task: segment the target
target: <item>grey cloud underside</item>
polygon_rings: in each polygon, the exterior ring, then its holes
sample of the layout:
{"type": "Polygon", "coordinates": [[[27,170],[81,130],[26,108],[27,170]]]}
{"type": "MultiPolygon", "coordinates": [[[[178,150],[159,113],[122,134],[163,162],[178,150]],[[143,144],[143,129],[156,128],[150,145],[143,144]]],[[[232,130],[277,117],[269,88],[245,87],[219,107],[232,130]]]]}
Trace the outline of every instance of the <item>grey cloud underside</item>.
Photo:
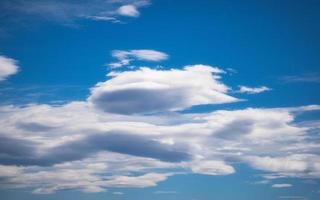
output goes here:
{"type": "Polygon", "coordinates": [[[92,101],[97,108],[102,110],[106,112],[124,114],[144,113],[161,111],[165,110],[169,110],[173,108],[179,108],[177,107],[184,104],[186,92],[183,88],[179,90],[175,89],[126,89],[114,91],[104,92],[99,96],[92,98],[92,101]]]}
{"type": "Polygon", "coordinates": [[[1,144],[0,151],[2,153],[0,157],[0,164],[36,165],[42,166],[46,166],[69,161],[81,160],[101,151],[107,151],[130,155],[149,158],[152,158],[168,162],[177,162],[191,160],[191,155],[185,152],[186,149],[176,145],[170,145],[161,143],[154,140],[144,138],[139,136],[123,133],[118,133],[110,132],[106,134],[96,134],[85,137],[79,140],[68,142],[49,149],[41,150],[45,152],[40,153],[36,153],[39,152],[35,144],[24,140],[2,137],[0,144],[1,144]]]}
{"type": "Polygon", "coordinates": [[[246,119],[239,119],[231,122],[227,125],[221,129],[215,132],[215,136],[219,138],[226,139],[233,139],[238,138],[246,134],[250,133],[253,128],[254,122],[254,121],[246,119]]]}
{"type": "Polygon", "coordinates": [[[83,158],[84,155],[96,152],[103,150],[137,156],[159,159],[160,160],[170,162],[178,162],[187,160],[191,159],[190,155],[181,150],[177,149],[177,146],[163,144],[153,140],[142,138],[144,137],[121,133],[110,133],[106,134],[99,134],[93,135],[83,139],[83,140],[71,142],[61,146],[56,147],[50,151],[49,157],[59,157],[59,159],[68,160],[75,160],[83,158]]]}
{"type": "Polygon", "coordinates": [[[48,131],[55,128],[55,127],[45,125],[38,123],[33,122],[31,123],[26,123],[22,122],[17,124],[17,127],[24,130],[35,132],[39,132],[48,131]]]}
{"type": "Polygon", "coordinates": [[[21,139],[12,138],[5,136],[0,135],[0,164],[7,164],[22,165],[30,163],[36,164],[37,162],[34,161],[34,157],[36,154],[36,143],[29,141],[21,139]]]}

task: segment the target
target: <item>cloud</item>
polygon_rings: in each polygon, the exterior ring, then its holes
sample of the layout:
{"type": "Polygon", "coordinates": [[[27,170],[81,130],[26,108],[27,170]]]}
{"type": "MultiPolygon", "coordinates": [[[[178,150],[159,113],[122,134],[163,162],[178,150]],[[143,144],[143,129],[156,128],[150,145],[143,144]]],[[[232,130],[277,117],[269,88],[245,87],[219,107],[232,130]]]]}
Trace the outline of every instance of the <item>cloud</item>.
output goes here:
{"type": "Polygon", "coordinates": [[[136,7],[133,5],[125,5],[120,7],[119,7],[117,11],[119,15],[131,17],[138,17],[140,14],[136,7]]]}
{"type": "Polygon", "coordinates": [[[178,194],[178,192],[176,191],[156,191],[153,193],[158,194],[178,194]]]}
{"type": "MultiPolygon", "coordinates": [[[[111,71],[108,75],[108,80],[98,83],[92,88],[87,100],[52,105],[48,104],[4,105],[0,106],[0,187],[13,189],[20,188],[29,188],[36,194],[47,194],[62,190],[79,190],[83,192],[102,192],[110,188],[145,187],[152,187],[176,174],[187,174],[194,173],[215,176],[230,175],[236,172],[235,164],[242,163],[262,172],[262,177],[268,181],[285,177],[306,178],[320,178],[320,162],[318,137],[317,132],[320,126],[320,122],[316,120],[301,119],[297,120],[297,115],[312,111],[319,112],[320,105],[313,105],[294,107],[270,108],[253,108],[220,110],[204,113],[191,113],[177,112],[198,105],[231,103],[240,100],[229,95],[230,88],[222,82],[221,76],[225,74],[224,70],[211,66],[198,64],[186,66],[180,69],[153,69],[145,67],[128,71],[111,71]]],[[[131,52],[129,57],[126,52],[116,52],[116,58],[123,59],[150,60],[158,60],[159,56],[150,55],[143,52],[131,52]]]]}
{"type": "Polygon", "coordinates": [[[302,82],[311,83],[319,83],[320,81],[320,74],[316,73],[308,73],[304,74],[296,75],[284,76],[279,79],[286,83],[302,82]]]}
{"type": "Polygon", "coordinates": [[[82,20],[90,20],[109,21],[117,24],[123,20],[120,16],[135,17],[139,16],[138,8],[150,5],[150,0],[103,0],[81,1],[68,1],[46,0],[31,0],[27,1],[21,0],[16,0],[12,1],[4,0],[0,2],[1,10],[3,14],[1,18],[6,24],[15,27],[43,20],[54,22],[69,26],[75,26],[82,20]]]}
{"type": "Polygon", "coordinates": [[[195,105],[210,104],[218,104],[234,102],[239,100],[226,94],[229,88],[218,80],[220,77],[216,74],[211,74],[220,70],[209,66],[199,65],[194,66],[188,66],[180,70],[176,69],[166,70],[155,70],[148,68],[144,68],[134,71],[119,72],[115,73],[112,72],[107,75],[112,78],[107,81],[99,83],[91,90],[91,94],[88,100],[94,107],[105,112],[124,114],[144,113],[148,113],[166,111],[181,110],[195,105]],[[187,80],[194,80],[192,81],[185,81],[187,80]]]}
{"type": "Polygon", "coordinates": [[[224,163],[223,161],[204,160],[201,161],[197,161],[197,162],[198,163],[191,167],[192,171],[195,173],[203,174],[208,175],[224,175],[233,174],[235,171],[233,167],[224,163]]]}
{"type": "Polygon", "coordinates": [[[114,195],[124,195],[124,193],[122,192],[113,192],[114,195]]]}
{"type": "Polygon", "coordinates": [[[13,59],[3,56],[0,55],[0,81],[6,80],[9,76],[16,74],[19,70],[19,67],[17,65],[17,61],[13,59]]]}
{"type": "Polygon", "coordinates": [[[295,124],[294,120],[296,112],[308,112],[308,110],[317,110],[319,106],[308,106],[291,108],[255,109],[250,108],[241,110],[220,110],[209,113],[197,114],[184,114],[130,115],[121,115],[101,112],[91,108],[88,102],[74,102],[57,106],[45,105],[32,105],[20,107],[12,106],[0,106],[0,125],[5,132],[0,132],[2,144],[0,162],[0,185],[4,188],[32,188],[35,194],[52,193],[59,190],[70,189],[80,190],[84,192],[100,192],[112,187],[151,187],[177,173],[195,173],[209,175],[227,175],[236,173],[236,169],[232,165],[239,162],[249,165],[253,168],[267,172],[275,178],[291,177],[315,178],[320,177],[319,155],[317,153],[320,147],[316,141],[309,140],[309,131],[314,125],[295,124]],[[241,131],[233,133],[229,126],[238,127],[241,131]],[[141,174],[138,176],[128,176],[128,174],[141,174]],[[165,173],[154,173],[159,170],[165,171],[165,173]]]}
{"type": "Polygon", "coordinates": [[[162,61],[168,59],[169,56],[166,53],[158,51],[145,49],[143,50],[130,50],[126,51],[120,50],[113,50],[112,53],[112,57],[116,58],[119,61],[108,64],[110,68],[115,68],[124,66],[129,65],[131,61],[137,60],[144,61],[152,61],[150,62],[162,61]]]}
{"type": "Polygon", "coordinates": [[[142,137],[137,135],[122,133],[108,133],[104,134],[91,135],[82,139],[66,143],[62,145],[57,146],[48,150],[49,154],[42,155],[45,157],[41,160],[48,160],[48,162],[59,163],[59,162],[68,161],[78,160],[89,156],[90,154],[105,150],[112,152],[120,153],[137,156],[157,159],[168,162],[177,162],[190,160],[191,156],[186,153],[184,149],[175,144],[175,146],[162,143],[142,137]]]}
{"type": "Polygon", "coordinates": [[[316,163],[320,163],[320,156],[313,154],[291,154],[287,156],[270,157],[254,156],[247,156],[246,158],[249,164],[254,167],[254,168],[278,173],[281,175],[289,177],[320,177],[320,165],[316,163]]]}
{"type": "Polygon", "coordinates": [[[239,86],[239,90],[237,92],[241,93],[254,94],[261,93],[266,91],[270,91],[271,89],[265,86],[257,87],[240,86],[239,86]]]}
{"type": "Polygon", "coordinates": [[[281,183],[277,184],[273,184],[272,187],[275,188],[285,188],[292,187],[292,185],[291,184],[283,183],[279,184],[281,183]]]}

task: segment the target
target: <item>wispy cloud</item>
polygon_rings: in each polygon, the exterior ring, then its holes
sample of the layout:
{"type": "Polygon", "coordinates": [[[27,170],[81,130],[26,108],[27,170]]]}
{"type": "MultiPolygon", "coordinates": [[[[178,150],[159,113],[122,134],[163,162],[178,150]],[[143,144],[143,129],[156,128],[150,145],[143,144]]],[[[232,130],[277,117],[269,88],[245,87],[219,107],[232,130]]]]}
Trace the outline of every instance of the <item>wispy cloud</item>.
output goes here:
{"type": "Polygon", "coordinates": [[[265,86],[255,87],[241,86],[240,84],[239,89],[237,92],[240,93],[255,94],[264,92],[269,91],[272,89],[270,88],[265,86]]]}
{"type": "Polygon", "coordinates": [[[275,188],[285,188],[292,187],[292,184],[283,183],[279,183],[277,184],[273,184],[272,187],[275,188]]]}
{"type": "Polygon", "coordinates": [[[178,194],[178,192],[176,191],[167,190],[163,190],[161,191],[157,191],[153,192],[156,194],[178,194]]]}
{"type": "Polygon", "coordinates": [[[320,83],[320,74],[316,73],[306,73],[308,74],[295,75],[285,76],[279,79],[282,81],[286,83],[300,82],[315,83],[320,83]]]}
{"type": "Polygon", "coordinates": [[[124,195],[124,193],[122,192],[114,192],[111,194],[118,195],[124,195]]]}
{"type": "Polygon", "coordinates": [[[0,2],[0,6],[2,14],[0,17],[5,26],[0,29],[1,32],[6,33],[8,29],[23,26],[27,26],[37,21],[41,21],[45,20],[54,22],[69,26],[76,26],[80,20],[90,20],[107,21],[115,23],[118,23],[125,19],[120,16],[131,17],[137,17],[140,15],[139,8],[150,5],[150,0],[104,0],[82,1],[70,1],[48,0],[31,0],[27,1],[21,0],[16,0],[12,1],[8,0],[4,0],[0,2]]]}
{"type": "Polygon", "coordinates": [[[133,61],[136,60],[145,61],[149,61],[154,62],[161,61],[165,60],[169,58],[169,55],[163,52],[158,51],[154,50],[145,49],[141,50],[113,50],[112,53],[112,57],[116,58],[119,61],[108,64],[111,68],[115,68],[125,66],[130,64],[132,60],[133,61]]]}

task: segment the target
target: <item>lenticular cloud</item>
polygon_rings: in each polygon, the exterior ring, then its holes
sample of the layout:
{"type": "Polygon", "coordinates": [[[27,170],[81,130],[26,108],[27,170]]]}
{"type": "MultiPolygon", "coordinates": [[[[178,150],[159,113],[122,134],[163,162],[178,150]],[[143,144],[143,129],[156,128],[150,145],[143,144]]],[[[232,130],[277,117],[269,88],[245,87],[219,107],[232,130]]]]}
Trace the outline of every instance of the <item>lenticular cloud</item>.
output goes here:
{"type": "Polygon", "coordinates": [[[219,73],[224,72],[218,69],[203,65],[196,65],[194,66],[188,66],[183,69],[160,70],[156,70],[148,68],[142,68],[136,71],[128,71],[116,73],[109,73],[111,80],[98,83],[91,91],[91,96],[87,99],[95,107],[99,110],[106,112],[124,114],[147,113],[182,110],[195,105],[228,103],[238,101],[238,99],[227,94],[229,88],[220,81],[219,73]]]}

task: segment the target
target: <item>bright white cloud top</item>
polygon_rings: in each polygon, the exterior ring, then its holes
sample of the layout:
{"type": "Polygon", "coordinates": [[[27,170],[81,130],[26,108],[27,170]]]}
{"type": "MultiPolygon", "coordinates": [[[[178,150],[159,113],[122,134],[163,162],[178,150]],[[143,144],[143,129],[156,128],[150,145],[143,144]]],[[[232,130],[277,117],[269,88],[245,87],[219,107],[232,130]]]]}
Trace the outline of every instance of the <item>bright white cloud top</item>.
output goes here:
{"type": "Polygon", "coordinates": [[[107,112],[123,114],[144,113],[149,113],[163,111],[170,111],[181,110],[195,105],[210,104],[217,104],[235,102],[239,100],[226,94],[229,88],[219,81],[221,70],[217,68],[213,68],[209,66],[201,65],[194,66],[187,66],[180,70],[176,69],[166,70],[156,70],[148,68],[142,68],[136,71],[114,72],[109,73],[111,80],[104,82],[98,83],[95,87],[91,89],[91,95],[88,100],[93,105],[100,110],[107,112]]]}
{"type": "MultiPolygon", "coordinates": [[[[320,126],[320,121],[296,121],[296,115],[320,109],[318,105],[282,108],[249,108],[234,110],[217,110],[205,113],[187,113],[176,112],[198,105],[232,103],[240,100],[229,95],[230,88],[222,82],[221,76],[226,73],[221,69],[206,65],[189,65],[179,69],[160,70],[144,67],[129,71],[111,71],[108,75],[108,80],[98,83],[92,89],[87,101],[75,101],[60,105],[38,104],[18,106],[12,105],[0,106],[0,165],[0,185],[5,188],[32,188],[34,194],[45,194],[67,189],[73,189],[88,192],[100,192],[110,188],[122,188],[133,187],[137,188],[152,187],[176,174],[194,173],[215,176],[230,175],[236,173],[235,163],[242,163],[262,172],[268,180],[280,177],[320,178],[320,158],[318,154],[320,146],[316,141],[310,139],[320,126]]],[[[149,60],[158,60],[164,57],[145,54],[145,51],[134,50],[116,53],[120,60],[130,58],[149,60]]],[[[273,187],[285,187],[285,185],[274,184],[273,187]]]]}
{"type": "Polygon", "coordinates": [[[133,5],[123,5],[125,6],[121,6],[117,11],[119,15],[121,15],[131,17],[138,17],[140,14],[136,7],[133,5]]]}
{"type": "Polygon", "coordinates": [[[17,61],[13,59],[3,56],[0,55],[0,81],[2,81],[6,79],[10,76],[16,74],[19,70],[19,68],[17,64],[17,61]]]}

